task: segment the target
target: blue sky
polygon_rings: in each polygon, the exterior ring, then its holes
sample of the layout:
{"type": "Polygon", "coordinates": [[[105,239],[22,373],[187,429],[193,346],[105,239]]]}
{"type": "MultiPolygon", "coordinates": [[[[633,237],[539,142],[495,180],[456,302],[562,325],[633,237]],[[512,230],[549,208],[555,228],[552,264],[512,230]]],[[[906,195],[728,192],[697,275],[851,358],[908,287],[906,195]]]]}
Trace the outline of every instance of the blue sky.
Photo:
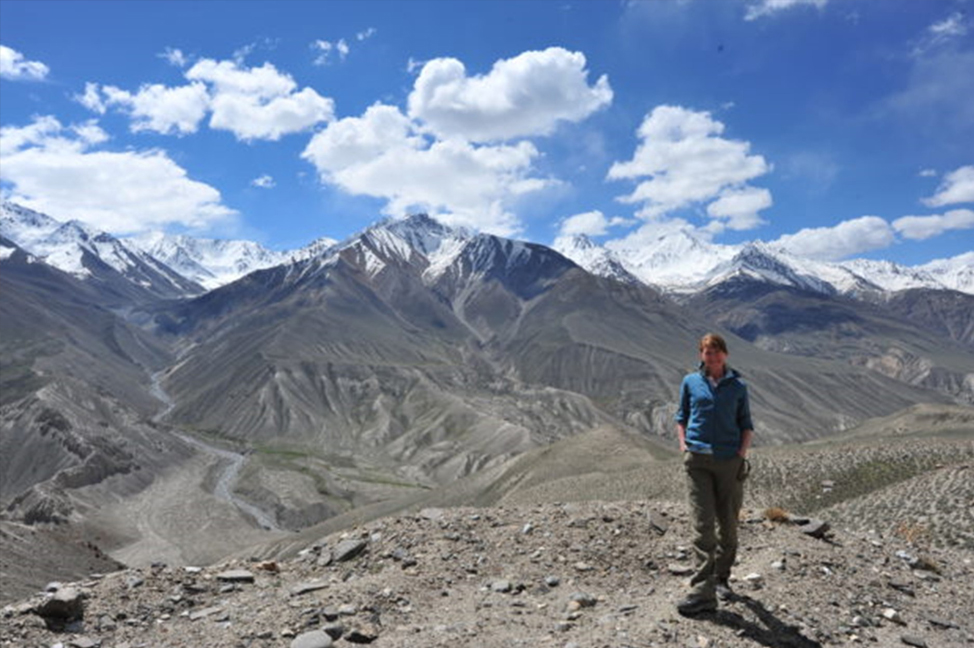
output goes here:
{"type": "Polygon", "coordinates": [[[549,244],[560,235],[584,232],[602,244],[631,246],[674,228],[687,228],[715,242],[774,241],[795,252],[824,259],[882,258],[913,265],[974,250],[974,1],[840,0],[455,1],[199,2],[0,0],[0,179],[4,196],[63,220],[75,218],[119,235],[155,230],[257,240],[274,249],[297,248],[322,235],[341,239],[384,217],[424,210],[448,223],[549,244]]]}

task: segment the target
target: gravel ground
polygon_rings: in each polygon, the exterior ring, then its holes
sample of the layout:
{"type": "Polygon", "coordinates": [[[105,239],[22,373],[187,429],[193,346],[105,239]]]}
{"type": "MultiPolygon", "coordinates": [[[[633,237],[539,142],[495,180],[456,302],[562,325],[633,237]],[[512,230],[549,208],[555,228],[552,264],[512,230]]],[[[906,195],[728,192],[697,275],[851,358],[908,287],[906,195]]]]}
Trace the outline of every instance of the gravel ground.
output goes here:
{"type": "Polygon", "coordinates": [[[738,595],[714,613],[691,619],[678,616],[673,605],[685,592],[690,532],[683,503],[628,501],[423,510],[415,514],[383,518],[314,542],[293,559],[277,561],[239,560],[200,569],[161,565],[117,572],[59,588],[80,619],[53,619],[43,603],[52,593],[6,607],[0,615],[0,646],[215,647],[328,646],[364,643],[380,646],[579,646],[731,646],[907,645],[937,647],[974,645],[974,553],[961,548],[923,547],[896,534],[832,532],[819,539],[805,534],[796,522],[769,522],[760,510],[745,510],[741,523],[741,552],[732,583],[738,595]]]}

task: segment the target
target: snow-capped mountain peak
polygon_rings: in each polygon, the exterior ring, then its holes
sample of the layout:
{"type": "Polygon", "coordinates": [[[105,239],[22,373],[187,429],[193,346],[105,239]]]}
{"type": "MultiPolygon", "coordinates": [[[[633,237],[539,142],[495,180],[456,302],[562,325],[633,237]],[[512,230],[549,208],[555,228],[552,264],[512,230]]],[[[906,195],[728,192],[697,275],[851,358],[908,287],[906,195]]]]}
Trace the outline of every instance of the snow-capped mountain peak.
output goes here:
{"type": "Polygon", "coordinates": [[[935,260],[916,268],[929,274],[946,287],[958,291],[974,294],[974,251],[970,251],[951,258],[935,260]]]}
{"type": "Polygon", "coordinates": [[[327,255],[339,242],[333,238],[327,237],[320,237],[304,247],[294,250],[287,254],[287,260],[291,263],[295,263],[327,255]]]}
{"type": "Polygon", "coordinates": [[[5,237],[23,247],[37,240],[46,238],[60,227],[62,223],[46,215],[4,200],[0,205],[0,231],[5,237]]]}
{"type": "Polygon", "coordinates": [[[183,235],[171,235],[158,232],[152,232],[125,239],[128,243],[162,261],[184,276],[209,289],[229,283],[255,270],[262,269],[285,263],[290,259],[290,254],[272,251],[253,241],[199,238],[183,235]]]}
{"type": "Polygon", "coordinates": [[[628,283],[638,283],[639,281],[626,267],[615,253],[593,242],[590,238],[583,234],[556,238],[553,249],[582,267],[597,275],[611,278],[628,283]]]}
{"type": "Polygon", "coordinates": [[[371,276],[375,276],[391,264],[396,265],[404,264],[416,266],[428,282],[436,279],[453,261],[472,237],[466,229],[448,226],[421,212],[402,219],[387,219],[376,224],[336,246],[337,253],[351,248],[358,257],[358,261],[371,276]]]}
{"type": "Polygon", "coordinates": [[[714,268],[723,262],[729,261],[737,251],[735,247],[716,244],[703,240],[684,228],[674,228],[655,234],[644,234],[613,243],[608,248],[624,266],[627,270],[644,283],[664,290],[677,291],[692,290],[710,277],[714,268]]]}

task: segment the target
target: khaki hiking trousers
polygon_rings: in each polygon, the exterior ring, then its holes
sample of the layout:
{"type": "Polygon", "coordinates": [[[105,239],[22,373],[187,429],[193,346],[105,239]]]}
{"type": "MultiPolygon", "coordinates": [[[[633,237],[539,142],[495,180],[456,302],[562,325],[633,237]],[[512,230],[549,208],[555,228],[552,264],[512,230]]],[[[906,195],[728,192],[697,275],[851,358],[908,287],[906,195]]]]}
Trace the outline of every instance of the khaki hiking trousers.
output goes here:
{"type": "Polygon", "coordinates": [[[684,455],[684,466],[687,476],[694,534],[693,545],[696,569],[690,581],[692,594],[705,598],[714,598],[716,582],[728,579],[736,557],[738,545],[738,519],[743,500],[743,485],[749,471],[749,465],[743,457],[716,458],[712,455],[694,453],[687,451],[684,455]]]}

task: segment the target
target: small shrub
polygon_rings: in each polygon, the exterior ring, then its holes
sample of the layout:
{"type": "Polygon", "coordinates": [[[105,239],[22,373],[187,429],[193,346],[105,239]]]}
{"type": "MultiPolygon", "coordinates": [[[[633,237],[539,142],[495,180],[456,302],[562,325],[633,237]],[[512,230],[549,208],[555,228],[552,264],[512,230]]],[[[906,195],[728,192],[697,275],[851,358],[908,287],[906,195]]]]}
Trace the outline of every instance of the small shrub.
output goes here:
{"type": "Polygon", "coordinates": [[[894,535],[904,540],[912,545],[916,545],[921,542],[925,541],[929,539],[930,533],[929,529],[923,525],[918,523],[904,522],[899,523],[893,531],[894,535]]]}
{"type": "Polygon", "coordinates": [[[764,517],[771,522],[788,522],[790,519],[790,515],[785,509],[778,507],[770,507],[764,510],[764,517]]]}

